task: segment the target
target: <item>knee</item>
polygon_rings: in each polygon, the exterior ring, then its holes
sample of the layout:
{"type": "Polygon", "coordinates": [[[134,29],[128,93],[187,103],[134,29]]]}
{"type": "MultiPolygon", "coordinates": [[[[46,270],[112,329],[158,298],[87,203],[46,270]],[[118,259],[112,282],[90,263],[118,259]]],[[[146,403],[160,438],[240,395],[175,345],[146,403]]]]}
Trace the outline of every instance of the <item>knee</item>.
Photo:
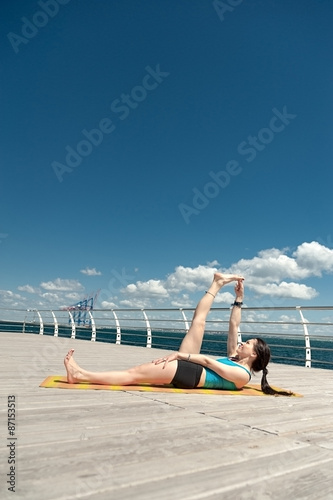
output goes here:
{"type": "Polygon", "coordinates": [[[134,384],[140,379],[141,369],[140,371],[140,366],[136,366],[138,367],[134,367],[127,370],[127,375],[132,384],[134,384]]]}

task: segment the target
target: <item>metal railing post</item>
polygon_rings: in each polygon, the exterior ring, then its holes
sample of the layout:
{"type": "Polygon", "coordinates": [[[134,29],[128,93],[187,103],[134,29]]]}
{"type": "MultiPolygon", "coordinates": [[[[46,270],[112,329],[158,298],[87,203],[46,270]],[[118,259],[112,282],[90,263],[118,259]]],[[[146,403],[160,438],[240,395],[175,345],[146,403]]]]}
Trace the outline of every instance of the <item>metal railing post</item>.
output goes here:
{"type": "Polygon", "coordinates": [[[187,332],[189,329],[189,324],[187,318],[183,309],[181,308],[180,307],[180,311],[182,315],[185,325],[185,331],[187,332]]]}
{"type": "Polygon", "coordinates": [[[146,347],[151,349],[152,343],[151,329],[150,324],[148,318],[144,310],[142,308],[142,312],[145,319],[147,330],[147,343],[146,347]]]}
{"type": "Polygon", "coordinates": [[[311,368],[311,352],[310,337],[308,331],[308,329],[306,323],[307,322],[304,317],[301,310],[301,306],[296,306],[300,314],[303,327],[304,331],[304,336],[306,352],[305,361],[305,367],[307,367],[311,368]]]}
{"type": "Polygon", "coordinates": [[[42,335],[43,335],[44,331],[44,327],[42,317],[39,311],[38,310],[34,310],[37,314],[39,318],[40,325],[40,329],[39,334],[42,335]]]}
{"type": "Polygon", "coordinates": [[[54,325],[54,336],[57,337],[58,337],[58,323],[55,315],[53,311],[51,309],[51,313],[53,317],[54,325]]]}
{"type": "Polygon", "coordinates": [[[91,322],[92,328],[92,334],[91,341],[96,341],[96,327],[94,319],[92,314],[90,310],[88,312],[91,322]]]}
{"type": "Polygon", "coordinates": [[[116,344],[119,345],[121,344],[121,329],[119,321],[117,316],[114,310],[112,310],[113,315],[115,320],[116,326],[116,344]]]}
{"type": "Polygon", "coordinates": [[[76,331],[75,322],[72,314],[70,310],[68,310],[68,313],[70,317],[71,325],[71,339],[75,339],[76,331]]]}

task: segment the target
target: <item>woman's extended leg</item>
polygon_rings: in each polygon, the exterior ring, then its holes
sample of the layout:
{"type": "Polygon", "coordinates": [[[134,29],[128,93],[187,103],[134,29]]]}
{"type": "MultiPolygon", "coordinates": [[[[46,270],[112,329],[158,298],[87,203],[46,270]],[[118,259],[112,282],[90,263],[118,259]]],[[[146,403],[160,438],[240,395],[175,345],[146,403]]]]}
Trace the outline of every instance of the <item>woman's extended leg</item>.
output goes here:
{"type": "Polygon", "coordinates": [[[215,273],[213,281],[206,294],[202,297],[197,306],[192,321],[191,326],[184,338],[179,349],[180,352],[185,352],[193,354],[200,353],[203,338],[205,329],[205,322],[214,300],[215,296],[224,285],[233,281],[243,280],[243,277],[238,275],[215,273]]]}
{"type": "Polygon", "coordinates": [[[104,385],[137,385],[147,383],[158,385],[169,384],[172,380],[175,374],[177,367],[177,362],[171,362],[164,365],[157,365],[153,363],[148,363],[125,370],[121,371],[99,372],[93,372],[82,369],[75,361],[73,357],[74,350],[72,348],[66,356],[64,362],[67,372],[67,379],[68,383],[90,382],[90,383],[104,385]]]}

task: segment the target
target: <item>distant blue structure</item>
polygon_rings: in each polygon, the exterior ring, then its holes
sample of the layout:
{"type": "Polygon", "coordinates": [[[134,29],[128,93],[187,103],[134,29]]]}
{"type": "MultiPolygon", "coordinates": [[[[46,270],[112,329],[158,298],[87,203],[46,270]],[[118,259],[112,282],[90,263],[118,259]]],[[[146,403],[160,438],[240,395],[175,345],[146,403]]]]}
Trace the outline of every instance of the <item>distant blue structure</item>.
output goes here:
{"type": "MultiPolygon", "coordinates": [[[[88,298],[84,299],[73,305],[66,308],[66,310],[71,311],[74,321],[77,326],[91,326],[91,319],[89,314],[86,313],[93,310],[95,301],[96,301],[99,292],[97,292],[94,297],[92,296],[88,298]]],[[[70,324],[70,319],[69,322],[70,324]]]]}

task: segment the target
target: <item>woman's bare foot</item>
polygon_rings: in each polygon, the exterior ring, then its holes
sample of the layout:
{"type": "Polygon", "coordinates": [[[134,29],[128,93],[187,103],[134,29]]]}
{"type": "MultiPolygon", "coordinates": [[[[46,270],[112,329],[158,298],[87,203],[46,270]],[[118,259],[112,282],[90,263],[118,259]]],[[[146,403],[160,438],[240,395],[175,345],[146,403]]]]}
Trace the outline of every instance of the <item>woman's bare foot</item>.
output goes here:
{"type": "Polygon", "coordinates": [[[73,357],[74,349],[71,349],[67,354],[65,357],[64,362],[65,367],[67,372],[67,382],[71,384],[77,383],[79,382],[80,374],[80,369],[73,357]]]}
{"type": "Polygon", "coordinates": [[[231,274],[215,273],[214,276],[214,282],[215,282],[221,287],[233,281],[243,281],[244,279],[244,277],[239,275],[231,274]]]}

